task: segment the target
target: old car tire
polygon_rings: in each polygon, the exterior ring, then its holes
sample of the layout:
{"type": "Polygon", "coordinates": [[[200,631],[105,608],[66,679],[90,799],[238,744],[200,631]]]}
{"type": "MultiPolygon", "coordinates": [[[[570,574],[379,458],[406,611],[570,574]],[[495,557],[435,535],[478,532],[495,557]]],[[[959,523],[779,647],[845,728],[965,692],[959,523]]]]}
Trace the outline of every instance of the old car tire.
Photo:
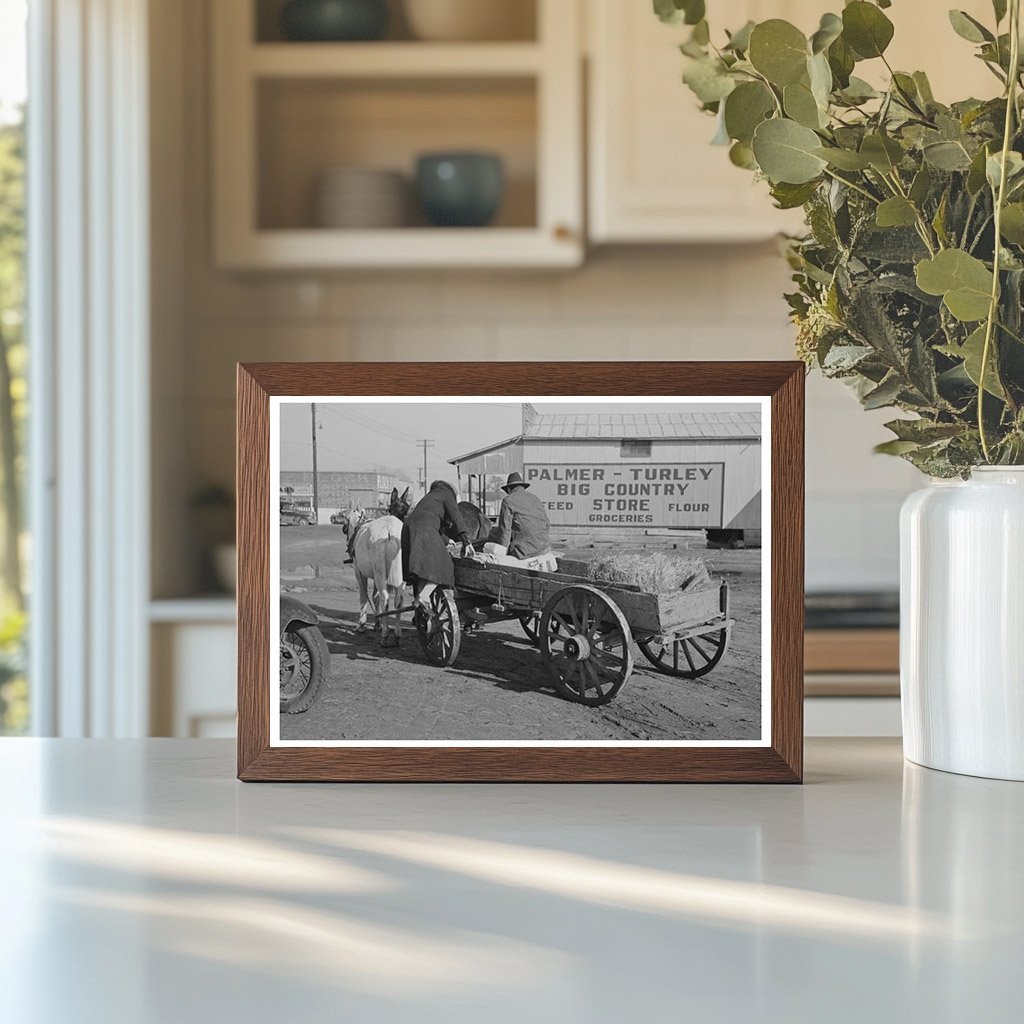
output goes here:
{"type": "Polygon", "coordinates": [[[303,625],[287,631],[282,638],[282,669],[280,707],[281,714],[297,714],[309,710],[319,697],[329,674],[330,656],[326,640],[318,627],[303,625]],[[298,688],[293,685],[286,687],[285,672],[286,645],[294,654],[298,662],[303,662],[302,651],[308,660],[308,679],[304,671],[300,679],[305,679],[305,685],[298,688]]]}

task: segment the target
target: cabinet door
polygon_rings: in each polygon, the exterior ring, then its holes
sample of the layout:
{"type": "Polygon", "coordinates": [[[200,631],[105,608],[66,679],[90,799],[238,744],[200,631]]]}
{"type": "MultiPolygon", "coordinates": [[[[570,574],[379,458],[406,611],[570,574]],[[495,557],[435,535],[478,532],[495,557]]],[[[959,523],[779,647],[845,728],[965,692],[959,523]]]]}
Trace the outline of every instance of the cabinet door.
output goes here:
{"type": "MultiPolygon", "coordinates": [[[[678,49],[690,29],[659,23],[648,0],[590,0],[590,46],[589,229],[593,242],[705,242],[767,238],[781,231],[799,230],[801,216],[774,210],[764,183],[755,183],[750,173],[730,164],[727,148],[709,144],[716,131],[715,120],[699,111],[695,99],[680,79],[685,62],[678,49]]],[[[731,0],[727,3],[708,3],[712,31],[717,39],[725,28],[736,29],[750,19],[791,17],[806,30],[819,16],[799,17],[799,6],[818,12],[826,6],[819,0],[731,0]]]]}

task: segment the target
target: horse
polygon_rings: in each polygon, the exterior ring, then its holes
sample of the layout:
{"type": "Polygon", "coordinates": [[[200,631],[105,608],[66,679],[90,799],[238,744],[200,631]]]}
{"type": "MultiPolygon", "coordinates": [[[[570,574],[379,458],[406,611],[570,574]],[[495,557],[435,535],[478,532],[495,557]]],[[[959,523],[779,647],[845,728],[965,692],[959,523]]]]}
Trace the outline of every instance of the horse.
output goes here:
{"type": "Polygon", "coordinates": [[[469,535],[471,544],[475,547],[487,542],[493,526],[489,518],[481,512],[479,508],[467,501],[459,501],[458,510],[469,535]]]}
{"type": "Polygon", "coordinates": [[[360,603],[359,633],[365,631],[370,604],[369,583],[373,582],[373,609],[375,616],[375,628],[380,629],[381,647],[399,646],[401,641],[401,612],[404,600],[401,547],[402,522],[410,507],[409,488],[400,496],[396,487],[392,492],[388,515],[371,519],[363,509],[352,509],[343,528],[348,537],[349,551],[353,559],[360,603]]]}

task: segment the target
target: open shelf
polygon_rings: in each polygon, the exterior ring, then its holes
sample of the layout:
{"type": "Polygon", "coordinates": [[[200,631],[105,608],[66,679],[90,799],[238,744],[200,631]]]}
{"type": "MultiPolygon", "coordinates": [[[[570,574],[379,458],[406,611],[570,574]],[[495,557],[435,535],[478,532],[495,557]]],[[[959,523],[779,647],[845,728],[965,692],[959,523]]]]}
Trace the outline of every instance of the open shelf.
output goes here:
{"type": "Polygon", "coordinates": [[[413,194],[416,159],[428,151],[477,150],[500,155],[505,173],[505,196],[491,227],[468,229],[477,234],[499,228],[537,228],[537,119],[535,79],[445,79],[357,80],[347,79],[277,80],[259,82],[257,102],[258,172],[258,227],[262,230],[324,229],[315,216],[315,198],[322,173],[337,167],[363,167],[402,173],[408,192],[404,227],[378,229],[384,231],[430,228],[413,194]]]}
{"type": "MultiPolygon", "coordinates": [[[[378,42],[304,43],[279,41],[279,0],[220,0],[212,7],[214,106],[212,122],[215,190],[214,241],[217,264],[229,269],[388,267],[563,267],[579,265],[583,258],[582,175],[582,76],[577,5],[560,0],[530,0],[537,26],[526,41],[434,43],[412,41],[401,28],[397,38],[378,42]],[[431,227],[420,211],[413,185],[418,156],[449,151],[492,153],[501,157],[506,185],[501,206],[489,226],[469,229],[431,227]],[[341,169],[365,169],[402,174],[410,199],[402,216],[382,202],[381,224],[401,225],[354,230],[321,225],[316,198],[325,174],[341,169]]],[[[370,212],[362,206],[350,223],[367,222],[370,212]]]]}

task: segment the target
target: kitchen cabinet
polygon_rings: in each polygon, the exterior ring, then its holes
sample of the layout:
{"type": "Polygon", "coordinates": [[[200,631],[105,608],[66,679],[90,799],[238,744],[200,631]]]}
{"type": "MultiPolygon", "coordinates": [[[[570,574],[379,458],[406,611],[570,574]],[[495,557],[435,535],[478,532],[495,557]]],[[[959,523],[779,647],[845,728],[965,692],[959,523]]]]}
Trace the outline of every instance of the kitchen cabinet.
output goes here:
{"type": "MultiPolygon", "coordinates": [[[[588,79],[589,234],[593,243],[750,241],[769,238],[781,231],[800,229],[800,213],[774,210],[765,184],[754,182],[750,173],[730,164],[727,148],[710,145],[717,127],[714,119],[700,112],[690,91],[680,82],[684,63],[677,46],[688,37],[689,27],[663,25],[653,14],[649,3],[624,3],[620,0],[590,0],[588,79]]],[[[708,4],[713,32],[720,35],[724,27],[738,28],[748,20],[781,17],[816,24],[821,0],[744,0],[723,5],[708,4]]]]}
{"type": "Polygon", "coordinates": [[[214,251],[217,265],[229,269],[575,266],[583,259],[582,71],[578,5],[564,0],[536,0],[536,28],[531,39],[482,42],[422,42],[404,35],[373,42],[295,42],[281,39],[274,0],[220,0],[211,6],[213,40],[212,115],[214,251]],[[324,175],[340,167],[399,172],[409,186],[420,153],[475,150],[499,154],[505,167],[505,197],[494,224],[482,228],[430,227],[409,194],[403,226],[343,228],[321,226],[313,198],[324,175]]]}
{"type": "MultiPolygon", "coordinates": [[[[588,154],[589,232],[592,243],[745,241],[768,238],[782,231],[799,231],[803,225],[800,212],[775,210],[764,183],[754,182],[750,173],[731,165],[725,148],[710,145],[717,124],[701,111],[680,78],[684,62],[677,48],[690,29],[660,24],[646,1],[588,0],[588,154]]],[[[886,11],[897,27],[889,57],[894,67],[928,71],[937,97],[943,101],[995,94],[998,84],[973,56],[971,45],[954,35],[945,10],[925,0],[902,0],[886,11]]],[[[822,12],[844,6],[820,0],[708,0],[708,14],[714,38],[751,20],[779,17],[792,21],[808,34],[815,30],[822,12]]],[[[989,0],[969,0],[960,6],[986,23],[993,21],[989,0]]],[[[858,75],[878,82],[888,74],[880,61],[859,64],[858,75]]]]}

